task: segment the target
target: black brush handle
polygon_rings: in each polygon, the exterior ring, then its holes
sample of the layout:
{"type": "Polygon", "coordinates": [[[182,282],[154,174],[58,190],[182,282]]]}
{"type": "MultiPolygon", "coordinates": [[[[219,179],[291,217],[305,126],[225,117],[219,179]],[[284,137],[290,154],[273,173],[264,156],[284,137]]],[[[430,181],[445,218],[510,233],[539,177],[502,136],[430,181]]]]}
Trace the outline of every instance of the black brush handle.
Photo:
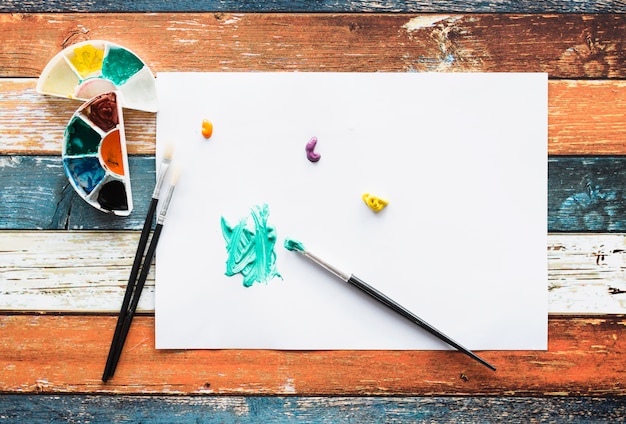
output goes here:
{"type": "Polygon", "coordinates": [[[113,358],[119,357],[118,348],[120,351],[122,347],[118,347],[123,324],[126,317],[131,300],[136,290],[136,281],[144,254],[157,207],[158,199],[153,197],[151,201],[141,234],[138,246],[131,270],[125,294],[118,318],[115,330],[104,371],[101,381],[106,382],[109,378],[113,376],[115,368],[112,362],[118,362],[113,358]]]}
{"type": "Polygon", "coordinates": [[[347,281],[351,284],[380,302],[391,309],[419,326],[431,334],[437,337],[448,344],[494,371],[496,368],[478,356],[426,322],[376,289],[366,283],[362,280],[352,274],[347,281]]]}
{"type": "Polygon", "coordinates": [[[141,294],[147,278],[157,246],[163,226],[162,224],[157,224],[148,248],[137,283],[134,296],[133,296],[127,313],[120,332],[119,343],[118,342],[119,347],[116,351],[111,366],[111,376],[113,375],[120,357],[131,325],[139,302],[141,294]]]}

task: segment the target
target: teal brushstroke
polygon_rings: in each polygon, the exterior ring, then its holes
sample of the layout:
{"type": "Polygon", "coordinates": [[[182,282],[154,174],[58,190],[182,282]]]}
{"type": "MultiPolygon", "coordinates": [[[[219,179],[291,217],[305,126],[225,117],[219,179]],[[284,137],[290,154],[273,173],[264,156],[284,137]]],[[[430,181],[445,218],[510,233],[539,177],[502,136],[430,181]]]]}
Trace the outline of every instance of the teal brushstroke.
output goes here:
{"type": "Polygon", "coordinates": [[[226,261],[226,276],[233,276],[239,273],[243,274],[243,285],[248,288],[256,282],[265,283],[275,277],[282,278],[276,268],[276,254],[274,248],[277,240],[275,227],[268,225],[269,208],[267,204],[251,208],[251,216],[243,218],[232,228],[222,216],[221,221],[222,234],[225,240],[228,257],[226,261]]]}

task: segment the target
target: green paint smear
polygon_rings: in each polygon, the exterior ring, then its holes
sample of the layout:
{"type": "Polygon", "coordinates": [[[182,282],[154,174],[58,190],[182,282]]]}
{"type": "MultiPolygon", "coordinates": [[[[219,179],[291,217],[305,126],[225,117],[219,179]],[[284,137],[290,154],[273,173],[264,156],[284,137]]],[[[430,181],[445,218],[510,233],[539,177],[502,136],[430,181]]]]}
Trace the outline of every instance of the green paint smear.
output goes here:
{"type": "Polygon", "coordinates": [[[299,251],[304,252],[305,250],[303,243],[302,243],[298,241],[286,238],[284,241],[284,246],[287,250],[292,251],[299,251]]]}
{"type": "Polygon", "coordinates": [[[144,64],[137,56],[125,49],[119,48],[111,48],[103,61],[102,68],[102,75],[108,79],[116,85],[122,85],[131,77],[143,68],[144,64]]]}
{"type": "Polygon", "coordinates": [[[269,215],[269,208],[267,204],[252,207],[250,217],[242,218],[236,226],[229,226],[225,219],[221,218],[222,233],[225,240],[228,257],[226,263],[226,276],[233,276],[238,273],[243,274],[243,285],[248,288],[256,282],[265,283],[275,277],[282,278],[276,268],[276,255],[274,248],[277,239],[275,228],[267,224],[267,219],[269,215]]]}

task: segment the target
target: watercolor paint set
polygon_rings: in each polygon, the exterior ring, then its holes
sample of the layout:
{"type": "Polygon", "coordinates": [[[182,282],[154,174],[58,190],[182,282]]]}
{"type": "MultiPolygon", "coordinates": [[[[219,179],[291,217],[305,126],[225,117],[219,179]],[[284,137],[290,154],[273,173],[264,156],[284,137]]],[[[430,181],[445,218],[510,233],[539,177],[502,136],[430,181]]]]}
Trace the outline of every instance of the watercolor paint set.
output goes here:
{"type": "Polygon", "coordinates": [[[75,44],[58,53],[45,67],[37,83],[37,91],[42,94],[85,101],[71,117],[65,130],[62,147],[62,158],[65,172],[73,188],[86,202],[99,210],[121,216],[127,216],[133,211],[133,205],[124,128],[123,107],[155,113],[158,108],[155,77],[148,67],[134,52],[114,43],[100,40],[93,40],[75,44]]]}
{"type": "Polygon", "coordinates": [[[123,122],[122,109],[115,92],[109,92],[95,97],[81,106],[74,114],[66,129],[62,149],[63,166],[70,182],[83,199],[96,208],[123,216],[130,214],[133,208],[132,195],[129,175],[125,136],[123,122]]]}
{"type": "Polygon", "coordinates": [[[55,56],[47,65],[42,72],[37,85],[37,91],[44,94],[86,101],[100,94],[114,91],[119,93],[120,102],[124,108],[128,108],[150,112],[156,112],[158,108],[156,89],[156,82],[153,74],[146,64],[133,52],[121,46],[107,41],[94,40],[75,44],[66,48],[55,56]]]}

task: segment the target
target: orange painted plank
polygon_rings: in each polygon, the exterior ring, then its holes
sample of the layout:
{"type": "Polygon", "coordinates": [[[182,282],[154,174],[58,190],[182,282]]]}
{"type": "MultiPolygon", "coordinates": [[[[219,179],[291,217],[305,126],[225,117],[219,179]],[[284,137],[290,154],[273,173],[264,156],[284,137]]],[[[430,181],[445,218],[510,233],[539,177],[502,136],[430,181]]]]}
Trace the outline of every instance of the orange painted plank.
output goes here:
{"type": "Polygon", "coordinates": [[[149,14],[139,13],[69,14],[0,14],[0,77],[36,77],[54,54],[70,44],[87,39],[104,39],[119,43],[135,51],[153,70],[166,71],[302,70],[307,71],[428,71],[548,72],[552,78],[626,78],[624,55],[626,32],[626,14],[585,15],[581,14],[540,15],[482,14],[453,15],[375,14],[186,13],[149,14]]]}
{"type": "MultiPolygon", "coordinates": [[[[613,80],[595,81],[569,80],[550,80],[548,95],[548,153],[552,155],[626,155],[626,127],[623,123],[623,118],[626,114],[626,82],[613,80]]],[[[0,154],[60,154],[64,129],[69,119],[80,103],[73,101],[39,95],[35,91],[36,79],[0,80],[0,154]]],[[[155,114],[125,109],[126,136],[129,154],[155,154],[156,123],[155,114]]]]}
{"type": "Polygon", "coordinates": [[[624,316],[600,317],[551,317],[549,321],[549,351],[488,351],[480,353],[484,358],[497,366],[498,370],[493,372],[455,351],[313,351],[307,352],[256,350],[196,350],[158,351],[154,349],[154,317],[140,316],[135,319],[114,378],[104,385],[100,380],[116,318],[107,316],[1,315],[0,320],[0,392],[211,394],[386,395],[483,395],[524,396],[565,395],[601,396],[626,395],[624,384],[625,320],[624,316]]]}
{"type": "Polygon", "coordinates": [[[548,90],[549,94],[548,134],[549,140],[549,155],[626,155],[626,125],[624,125],[624,116],[626,116],[626,82],[620,80],[610,84],[598,81],[550,81],[548,90]]]}

